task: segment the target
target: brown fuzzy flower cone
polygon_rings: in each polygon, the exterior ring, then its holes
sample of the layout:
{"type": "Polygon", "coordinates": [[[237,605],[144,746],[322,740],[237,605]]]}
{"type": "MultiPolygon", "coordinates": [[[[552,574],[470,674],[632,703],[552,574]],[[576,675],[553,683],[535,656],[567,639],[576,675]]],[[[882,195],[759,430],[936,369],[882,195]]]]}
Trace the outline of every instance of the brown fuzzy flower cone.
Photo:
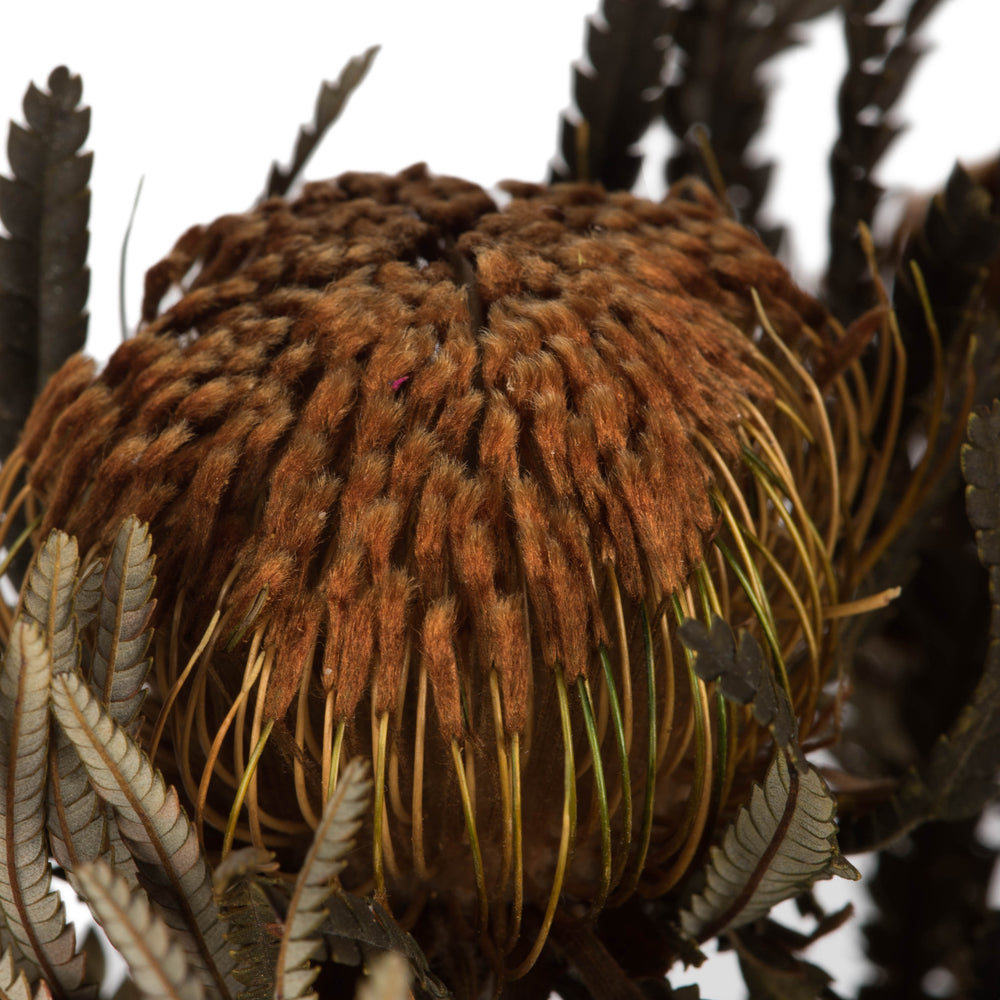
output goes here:
{"type": "Polygon", "coordinates": [[[15,502],[43,515],[34,537],[60,526],[87,547],[107,546],[127,514],[149,522],[157,555],[155,693],[146,703],[145,742],[185,793],[210,848],[248,840],[275,848],[288,863],[307,841],[344,761],[359,754],[373,761],[376,804],[344,882],[379,894],[407,926],[430,904],[466,926],[501,976],[521,975],[537,957],[559,906],[586,916],[637,893],[668,894],[760,774],[770,737],[746,708],[724,702],[693,671],[675,633],[682,619],[716,614],[757,636],[793,701],[803,739],[828,727],[834,710],[821,691],[832,675],[837,621],[849,597],[879,485],[867,454],[895,354],[883,315],[846,335],[747,231],[728,219],[703,187],[684,182],[658,204],[591,186],[507,184],[503,209],[478,186],[412,168],[396,176],[350,174],[188,232],[148,276],[143,326],[101,370],[77,355],[47,387],[4,474],[27,468],[29,488],[15,502]],[[872,389],[854,355],[879,330],[882,347],[872,389]]]}

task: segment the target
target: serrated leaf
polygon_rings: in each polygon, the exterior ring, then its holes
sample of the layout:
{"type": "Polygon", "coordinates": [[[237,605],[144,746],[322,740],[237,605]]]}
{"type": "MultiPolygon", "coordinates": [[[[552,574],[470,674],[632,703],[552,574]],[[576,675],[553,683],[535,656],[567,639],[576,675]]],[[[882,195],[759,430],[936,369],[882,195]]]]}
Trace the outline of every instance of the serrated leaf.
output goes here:
{"type": "Polygon", "coordinates": [[[799,25],[835,7],[833,0],[777,0],[767,5],[768,18],[761,19],[762,6],[753,3],[685,4],[672,36],[676,48],[675,69],[661,103],[663,118],[680,143],[666,164],[668,184],[695,174],[715,186],[737,194],[729,206],[740,221],[757,229],[772,251],[780,240],[781,229],[761,229],[757,215],[766,195],[770,172],[751,150],[766,113],[770,87],[764,67],[769,59],[799,42],[799,25]],[[706,156],[706,141],[712,151],[706,156]]]}
{"type": "Polygon", "coordinates": [[[146,657],[152,633],[149,624],[155,605],[151,595],[155,582],[152,574],[155,561],[148,527],[133,516],[126,519],[120,527],[104,574],[98,616],[97,636],[91,674],[91,687],[116,721],[126,728],[132,724],[144,698],[143,686],[151,663],[146,657]]]}
{"type": "Polygon", "coordinates": [[[396,952],[407,959],[411,971],[422,989],[431,996],[438,998],[451,997],[450,993],[444,985],[431,971],[426,957],[413,937],[403,929],[379,903],[341,890],[335,890],[327,904],[328,914],[320,929],[332,960],[347,965],[370,964],[379,954],[388,951],[396,952]]]}
{"type": "Polygon", "coordinates": [[[67,926],[60,894],[52,889],[44,811],[49,732],[49,685],[52,672],[52,656],[37,625],[20,617],[14,622],[0,675],[0,823],[3,833],[3,847],[0,851],[0,903],[9,929],[24,956],[37,966],[43,978],[62,994],[79,988],[83,979],[83,956],[77,953],[73,926],[67,926]]]}
{"type": "Polygon", "coordinates": [[[49,535],[38,553],[29,574],[23,597],[23,613],[25,618],[35,622],[46,639],[52,658],[52,672],[73,671],[79,664],[78,627],[75,605],[79,559],[76,539],[61,531],[53,530],[49,535]]]}
{"type": "Polygon", "coordinates": [[[861,877],[839,852],[836,838],[835,803],[816,769],[806,763],[801,769],[789,765],[787,754],[778,750],[761,787],[755,784],[749,805],[742,807],[733,823],[728,827],[720,846],[712,846],[705,873],[706,886],[679,915],[683,932],[699,941],[708,940],[726,929],[748,923],[766,914],[773,906],[808,889],[816,881],[837,875],[853,880],[861,877]]]}
{"type": "MultiPolygon", "coordinates": [[[[78,582],[76,604],[78,616],[98,617],[97,635],[91,659],[91,687],[104,702],[113,718],[125,727],[132,725],[144,698],[144,686],[151,661],[145,657],[151,637],[149,621],[156,603],[150,596],[156,579],[151,575],[155,560],[147,527],[132,516],[120,526],[107,567],[97,564],[78,582]]],[[[60,729],[56,738],[59,766],[53,769],[49,816],[53,852],[61,864],[70,868],[100,856],[112,861],[119,874],[134,883],[134,864],[121,844],[116,824],[105,822],[104,810],[98,803],[78,754],[60,729]]]]}
{"type": "Polygon", "coordinates": [[[68,356],[84,346],[88,318],[83,310],[89,286],[89,271],[86,266],[88,237],[90,154],[77,154],[89,131],[89,109],[78,107],[82,92],[81,80],[61,66],[48,77],[49,94],[31,85],[23,100],[27,127],[12,126],[7,148],[14,177],[0,183],[0,216],[11,235],[0,239],[0,314],[4,319],[0,344],[0,456],[11,452],[34,398],[51,375],[68,356]]]}
{"type": "Polygon", "coordinates": [[[276,162],[272,166],[265,191],[265,197],[282,196],[286,195],[326,132],[341,115],[350,97],[365,78],[380,47],[376,45],[369,48],[361,55],[349,60],[334,83],[323,82],[317,100],[313,123],[301,127],[297,138],[292,162],[287,171],[280,168],[276,162]]]}
{"type": "Polygon", "coordinates": [[[125,959],[133,980],[145,997],[167,1000],[202,1000],[206,993],[202,982],[190,968],[184,948],[173,936],[170,928],[154,910],[143,892],[134,892],[131,886],[105,862],[97,861],[82,866],[73,875],[74,884],[107,934],[109,940],[125,959]]]}
{"type": "Polygon", "coordinates": [[[925,333],[926,321],[913,273],[914,263],[919,268],[943,343],[948,346],[967,323],[973,297],[983,281],[984,269],[1000,248],[1000,217],[989,191],[956,163],[943,190],[930,201],[920,227],[908,237],[893,283],[893,302],[901,333],[908,348],[907,378],[908,396],[918,392],[929,383],[933,366],[925,333]]]}
{"type": "Polygon", "coordinates": [[[168,789],[159,770],[154,770],[145,754],[123,727],[112,718],[78,675],[56,675],[52,685],[52,704],[57,720],[78,751],[97,794],[114,807],[119,830],[137,865],[141,882],[167,923],[179,934],[188,951],[188,959],[207,987],[225,998],[231,996],[233,960],[228,952],[212,893],[209,871],[198,845],[197,836],[172,787],[168,789]]]}
{"type": "Polygon", "coordinates": [[[80,949],[84,955],[86,964],[85,983],[99,988],[105,981],[108,966],[106,953],[95,924],[90,924],[83,933],[80,949]]]}
{"type": "Polygon", "coordinates": [[[48,805],[46,820],[52,853],[58,864],[69,871],[82,863],[106,855],[108,851],[108,838],[105,818],[96,795],[91,786],[85,769],[71,742],[60,729],[52,734],[50,745],[49,780],[47,789],[48,805]]]}
{"type": "Polygon", "coordinates": [[[74,592],[73,604],[79,632],[86,629],[94,619],[100,597],[103,571],[103,562],[97,561],[89,565],[79,573],[74,592]]]}
{"type": "Polygon", "coordinates": [[[19,967],[16,961],[13,946],[5,949],[0,957],[0,1000],[32,1000],[32,990],[24,969],[19,967]]]}
{"type": "Polygon", "coordinates": [[[561,123],[560,151],[567,168],[552,170],[553,181],[584,180],[603,184],[609,190],[631,190],[643,158],[633,150],[655,115],[666,48],[662,43],[678,14],[677,10],[665,7],[657,0],[603,0],[600,19],[588,19],[586,46],[590,67],[574,69],[574,99],[582,119],[581,125],[574,124],[564,113],[561,123]]]}
{"type": "Polygon", "coordinates": [[[837,102],[839,131],[829,158],[833,197],[829,219],[830,258],[825,283],[832,312],[840,319],[848,322],[858,314],[859,291],[870,284],[865,256],[857,236],[859,221],[870,228],[883,190],[873,179],[877,165],[899,131],[889,117],[923,50],[914,36],[926,14],[941,0],[930,0],[919,13],[914,2],[901,30],[895,31],[872,10],[842,7],[849,62],[839,88],[837,102]]]}
{"type": "Polygon", "coordinates": [[[278,867],[273,863],[273,854],[255,847],[247,847],[232,852],[216,867],[213,876],[213,889],[221,917],[226,925],[226,937],[235,965],[232,975],[243,987],[238,1000],[269,1000],[273,997],[278,943],[271,929],[280,922],[258,880],[258,873],[278,867]]]}
{"type": "Polygon", "coordinates": [[[797,760],[801,756],[796,743],[796,724],[793,710],[787,695],[768,668],[760,645],[750,633],[741,629],[738,642],[729,624],[713,612],[709,629],[696,619],[688,619],[679,627],[679,636],[683,644],[695,653],[694,670],[705,682],[718,681],[720,691],[726,698],[740,704],[752,704],[755,717],[761,725],[769,726],[778,746],[791,751],[797,760]]]}
{"type": "MultiPolygon", "coordinates": [[[[35,622],[43,633],[53,656],[53,673],[76,670],[80,661],[79,629],[92,619],[97,597],[97,574],[92,567],[80,578],[77,540],[60,531],[52,531],[40,549],[30,570],[23,597],[23,615],[35,622]]],[[[58,863],[68,869],[99,856],[106,847],[105,823],[79,758],[63,732],[57,729],[50,738],[46,822],[51,838],[51,849],[58,863]]]]}
{"type": "Polygon", "coordinates": [[[367,808],[370,784],[366,762],[356,758],[345,768],[333,795],[329,798],[296,881],[285,918],[285,927],[278,953],[274,996],[289,1000],[315,996],[315,992],[307,992],[319,971],[309,961],[321,945],[321,938],[315,932],[327,915],[324,905],[332,890],[332,881],[346,864],[345,856],[353,846],[353,838],[360,825],[362,812],[367,808]]]}
{"type": "Polygon", "coordinates": [[[823,969],[797,957],[789,951],[773,943],[763,935],[755,935],[749,927],[729,937],[739,957],[740,968],[744,981],[754,1000],[827,1000],[831,995],[827,988],[833,978],[823,969]]]}
{"type": "Polygon", "coordinates": [[[969,701],[945,735],[938,739],[917,781],[912,773],[902,786],[895,808],[897,815],[925,819],[962,820],[976,815],[997,792],[997,778],[1000,773],[1000,543],[997,531],[1000,524],[1000,403],[995,400],[991,408],[969,416],[968,442],[962,449],[962,469],[967,482],[966,501],[968,516],[975,531],[978,554],[989,573],[992,610],[989,643],[984,670],[969,701]]]}
{"type": "Polygon", "coordinates": [[[869,850],[891,842],[927,820],[962,820],[978,814],[986,803],[996,795],[1000,761],[1000,401],[995,401],[990,409],[970,415],[967,444],[962,449],[962,469],[967,482],[966,509],[975,534],[979,558],[989,573],[992,610],[989,643],[983,670],[971,698],[946,733],[939,736],[923,763],[907,772],[896,792],[888,801],[844,827],[844,841],[853,850],[869,850]]]}

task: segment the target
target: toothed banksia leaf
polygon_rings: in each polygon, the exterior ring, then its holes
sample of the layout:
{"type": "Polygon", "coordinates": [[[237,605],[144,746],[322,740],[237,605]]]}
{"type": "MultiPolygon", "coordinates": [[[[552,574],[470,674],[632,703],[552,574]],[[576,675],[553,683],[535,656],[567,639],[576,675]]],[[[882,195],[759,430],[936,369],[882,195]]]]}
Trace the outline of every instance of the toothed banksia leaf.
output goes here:
{"type": "MultiPolygon", "coordinates": [[[[92,691],[118,723],[129,728],[141,705],[150,662],[145,656],[152,634],[149,622],[155,603],[150,596],[155,579],[151,574],[154,562],[148,528],[132,516],[121,523],[106,569],[97,563],[76,583],[73,609],[77,619],[82,619],[81,606],[88,621],[97,616],[96,637],[90,659],[89,682],[92,691]]],[[[54,857],[68,870],[100,856],[113,861],[119,873],[134,883],[134,866],[121,842],[116,824],[105,821],[106,806],[99,805],[82,761],[62,729],[55,729],[50,786],[48,823],[54,857]]]]}
{"type": "Polygon", "coordinates": [[[333,880],[346,865],[345,857],[354,844],[353,838],[360,825],[361,815],[369,801],[370,780],[367,763],[355,759],[347,765],[334,793],[328,801],[310,849],[299,873],[285,919],[285,928],[278,955],[275,995],[290,1000],[302,997],[315,998],[317,993],[308,990],[319,971],[309,961],[321,946],[321,939],[316,932],[327,916],[324,905],[332,890],[333,880]]]}
{"type": "Polygon", "coordinates": [[[85,309],[90,277],[86,264],[92,154],[79,152],[89,133],[90,109],[81,105],[82,81],[62,66],[50,74],[47,92],[31,84],[23,102],[26,127],[12,122],[7,147],[13,178],[0,177],[0,219],[9,235],[0,237],[0,327],[5,332],[0,347],[0,458],[5,457],[17,440],[19,430],[35,396],[66,357],[84,346],[89,321],[85,309]]]}
{"type": "Polygon", "coordinates": [[[166,923],[153,909],[143,893],[134,893],[129,883],[105,862],[98,861],[80,867],[74,876],[73,882],[89,905],[114,946],[126,960],[134,983],[145,998],[163,998],[167,1000],[203,1000],[205,993],[202,983],[191,970],[184,951],[166,923]]]}
{"type": "Polygon", "coordinates": [[[742,807],[725,834],[721,845],[712,848],[706,871],[706,886],[680,915],[682,930],[695,940],[704,941],[727,929],[745,924],[767,914],[773,906],[808,889],[816,881],[837,875],[854,881],[861,875],[839,852],[836,840],[835,803],[816,769],[806,764],[800,769],[789,765],[785,752],[777,752],[761,787],[755,785],[749,806],[742,807]]]}
{"type": "Polygon", "coordinates": [[[233,978],[242,985],[240,1000],[269,1000],[273,997],[278,947],[279,943],[273,931],[278,919],[259,878],[260,873],[269,872],[277,868],[272,852],[251,846],[230,852],[213,870],[213,890],[220,914],[226,925],[226,939],[234,960],[233,978]]]}
{"type": "Polygon", "coordinates": [[[152,574],[155,558],[151,553],[152,544],[147,526],[133,516],[125,519],[120,528],[103,578],[91,680],[91,685],[113,718],[124,727],[130,726],[141,706],[144,695],[143,689],[150,663],[146,656],[152,634],[148,624],[156,603],[150,596],[156,579],[152,574]]]}
{"type": "Polygon", "coordinates": [[[317,97],[313,123],[302,127],[297,136],[292,162],[287,170],[280,167],[277,163],[273,164],[268,178],[265,197],[286,194],[315,150],[323,136],[341,115],[349,99],[365,78],[379,50],[379,46],[372,46],[360,55],[353,58],[347,63],[334,83],[324,82],[317,97]]]}
{"type": "MultiPolygon", "coordinates": [[[[23,616],[38,625],[52,654],[52,673],[75,671],[80,665],[80,632],[93,618],[99,594],[101,564],[93,564],[81,575],[77,541],[62,531],[51,531],[31,568],[23,596],[23,616]]],[[[52,853],[58,863],[68,869],[83,861],[92,860],[108,848],[104,819],[98,812],[97,801],[76,751],[62,731],[57,728],[52,733],[49,748],[46,821],[52,853]]]]}
{"type": "Polygon", "coordinates": [[[200,974],[204,983],[225,998],[234,992],[230,974],[233,966],[212,894],[210,874],[198,847],[197,837],[172,787],[167,788],[159,771],[153,770],[145,754],[118,723],[114,721],[78,675],[57,675],[52,684],[53,713],[76,748],[98,794],[115,808],[118,827],[139,868],[140,879],[164,917],[187,947],[189,960],[200,974]]]}
{"type": "MultiPolygon", "coordinates": [[[[29,575],[23,599],[25,617],[35,622],[44,635],[53,660],[53,673],[76,669],[79,662],[78,631],[79,627],[75,596],[78,583],[79,558],[76,540],[58,530],[51,532],[38,554],[29,575]]],[[[91,590],[82,590],[82,595],[88,605],[93,595],[91,590]]]]}
{"type": "Polygon", "coordinates": [[[83,956],[77,953],[74,929],[65,923],[64,908],[58,893],[52,890],[44,811],[49,738],[49,688],[53,659],[38,626],[19,617],[13,625],[0,676],[0,824],[3,834],[3,846],[0,850],[0,904],[7,928],[25,957],[59,995],[75,990],[83,982],[83,956]]]}
{"type": "MultiPolygon", "coordinates": [[[[19,967],[15,957],[15,949],[11,947],[4,950],[0,958],[0,999],[5,1000],[34,1000],[31,986],[23,969],[19,967]]],[[[51,995],[43,986],[34,995],[38,1000],[51,995]]]]}

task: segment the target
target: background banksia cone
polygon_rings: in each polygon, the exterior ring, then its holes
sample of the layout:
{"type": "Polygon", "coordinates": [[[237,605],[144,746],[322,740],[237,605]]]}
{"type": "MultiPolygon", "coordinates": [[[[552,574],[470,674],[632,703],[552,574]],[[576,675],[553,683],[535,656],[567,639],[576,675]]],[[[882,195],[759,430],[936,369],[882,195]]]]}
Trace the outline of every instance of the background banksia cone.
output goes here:
{"type": "MultiPolygon", "coordinates": [[[[750,709],[725,700],[693,670],[676,628],[686,618],[720,618],[757,636],[806,737],[833,721],[824,697],[844,594],[851,596],[880,481],[866,475],[868,438],[879,421],[880,390],[870,394],[855,354],[878,329],[885,333],[875,382],[884,385],[894,354],[885,314],[873,314],[847,336],[747,231],[725,217],[705,188],[685,181],[659,205],[585,184],[504,186],[512,200],[501,211],[481,188],[416,167],[394,177],[352,174],[188,232],[148,276],[144,324],[100,372],[77,356],[48,384],[4,473],[28,468],[27,506],[45,510],[38,536],[58,525],[88,546],[107,544],[126,514],[149,521],[158,558],[156,690],[146,706],[147,740],[189,797],[211,848],[217,832],[270,845],[291,859],[307,839],[344,759],[361,754],[373,760],[376,809],[344,882],[379,894],[407,924],[445,919],[482,933],[482,967],[516,978],[536,961],[558,909],[587,917],[638,892],[662,897],[678,884],[762,771],[771,736],[750,709]],[[242,786],[253,751],[264,750],[242,786]]],[[[430,930],[417,936],[432,955],[445,950],[430,930]]]]}

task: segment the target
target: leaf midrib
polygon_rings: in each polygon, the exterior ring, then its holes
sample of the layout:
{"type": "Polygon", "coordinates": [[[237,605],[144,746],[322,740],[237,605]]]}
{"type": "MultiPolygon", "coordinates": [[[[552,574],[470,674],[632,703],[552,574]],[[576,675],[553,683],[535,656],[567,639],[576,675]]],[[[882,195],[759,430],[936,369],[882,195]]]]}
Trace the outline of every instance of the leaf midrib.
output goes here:
{"type": "Polygon", "coordinates": [[[70,709],[91,746],[115,779],[120,790],[145,831],[169,880],[172,892],[179,905],[197,948],[222,997],[229,999],[230,993],[201,930],[196,917],[182,888],[173,865],[171,856],[163,850],[162,842],[148,814],[102,744],[91,737],[92,728],[86,721],[76,700],[68,686],[68,676],[58,676],[68,697],[70,709]]]}
{"type": "Polygon", "coordinates": [[[20,650],[20,665],[8,753],[4,824],[5,828],[5,852],[9,882],[20,922],[35,955],[27,956],[37,963],[53,991],[59,997],[65,996],[60,978],[54,966],[50,963],[43,943],[36,933],[33,921],[24,901],[15,851],[14,822],[18,755],[25,698],[25,632],[26,626],[22,626],[18,639],[20,650]]]}
{"type": "MultiPolygon", "coordinates": [[[[799,774],[793,762],[786,756],[787,772],[789,776],[787,795],[783,812],[765,850],[758,860],[747,882],[725,910],[702,929],[700,936],[700,940],[709,940],[715,937],[731,923],[750,902],[784,841],[794,815],[800,784],[799,774]]],[[[762,787],[762,793],[766,796],[766,791],[762,787]]]]}

